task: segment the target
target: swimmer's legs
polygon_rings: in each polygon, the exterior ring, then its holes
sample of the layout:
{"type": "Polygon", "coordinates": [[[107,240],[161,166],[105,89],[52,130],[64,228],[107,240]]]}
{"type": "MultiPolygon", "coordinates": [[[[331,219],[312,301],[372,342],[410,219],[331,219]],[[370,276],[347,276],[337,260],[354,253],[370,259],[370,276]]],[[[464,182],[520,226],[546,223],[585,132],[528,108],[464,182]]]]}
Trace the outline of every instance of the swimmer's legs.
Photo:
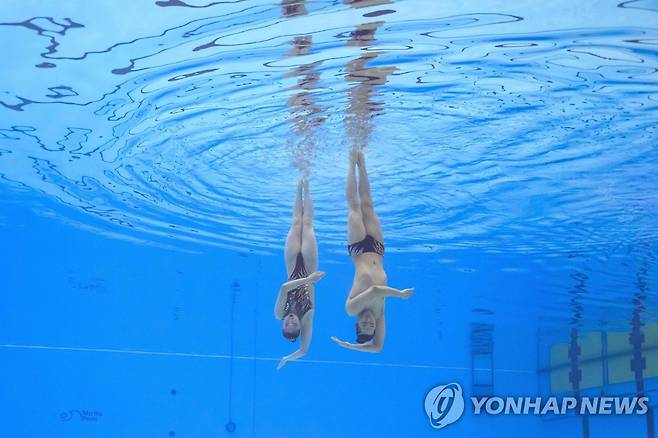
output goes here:
{"type": "Polygon", "coordinates": [[[316,271],[318,266],[318,254],[316,237],[313,226],[313,218],[314,214],[313,205],[308,179],[304,178],[302,183],[304,192],[303,222],[301,248],[301,252],[309,274],[316,271]]]}
{"type": "Polygon", "coordinates": [[[350,154],[350,162],[348,172],[346,187],[346,197],[349,209],[348,218],[348,243],[354,243],[364,239],[366,235],[366,230],[363,219],[362,214],[361,204],[358,197],[357,192],[356,171],[357,153],[356,149],[353,149],[350,154]]]}
{"type": "Polygon", "coordinates": [[[285,244],[285,261],[288,274],[289,276],[294,269],[297,256],[301,250],[302,244],[303,219],[302,198],[302,181],[300,180],[298,184],[294,208],[293,209],[292,223],[285,244]]]}
{"type": "Polygon", "coordinates": [[[357,162],[359,170],[359,179],[358,188],[360,200],[360,204],[363,221],[365,227],[366,233],[383,243],[383,235],[380,221],[374,209],[372,199],[369,180],[366,168],[364,153],[360,150],[357,154],[357,162]]]}

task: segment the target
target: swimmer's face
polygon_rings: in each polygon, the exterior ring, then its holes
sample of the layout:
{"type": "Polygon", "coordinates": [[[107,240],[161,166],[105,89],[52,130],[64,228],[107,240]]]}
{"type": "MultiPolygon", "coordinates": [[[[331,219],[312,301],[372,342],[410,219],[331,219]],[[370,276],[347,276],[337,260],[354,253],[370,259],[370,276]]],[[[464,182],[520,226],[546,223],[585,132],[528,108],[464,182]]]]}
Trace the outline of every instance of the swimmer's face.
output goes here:
{"type": "Polygon", "coordinates": [[[371,310],[367,309],[359,314],[359,319],[357,323],[358,327],[359,334],[367,335],[369,336],[374,334],[376,326],[376,319],[374,314],[371,310]]]}
{"type": "Polygon", "coordinates": [[[300,332],[301,326],[300,321],[297,315],[291,313],[285,316],[282,322],[284,336],[293,341],[298,337],[300,332]]]}

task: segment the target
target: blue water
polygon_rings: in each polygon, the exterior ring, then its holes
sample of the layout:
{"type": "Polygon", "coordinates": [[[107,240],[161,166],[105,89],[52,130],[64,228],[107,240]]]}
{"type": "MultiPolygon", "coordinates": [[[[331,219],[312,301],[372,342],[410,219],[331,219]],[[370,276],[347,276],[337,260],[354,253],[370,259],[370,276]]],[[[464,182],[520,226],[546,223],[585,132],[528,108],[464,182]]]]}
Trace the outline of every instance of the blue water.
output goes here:
{"type": "Polygon", "coordinates": [[[0,230],[0,416],[4,437],[234,437],[481,436],[655,437],[658,403],[658,132],[658,5],[655,1],[447,2],[432,0],[233,1],[183,0],[90,2],[4,0],[0,12],[0,230]],[[365,150],[374,198],[386,241],[386,270],[391,287],[416,287],[410,300],[387,300],[387,337],[382,353],[369,354],[338,348],[329,336],[353,341],[354,321],[343,310],[355,270],[347,254],[347,210],[344,189],[351,146],[365,150]],[[278,360],[298,347],[284,339],[272,310],[279,287],[286,279],[283,253],[298,177],[308,175],[314,197],[320,269],[328,273],[316,288],[313,343],[307,356],[277,371],[278,360]],[[432,428],[424,410],[425,396],[432,387],[457,381],[466,395],[533,396],[646,395],[652,408],[644,415],[476,415],[467,407],[461,419],[439,431],[432,428]]]}

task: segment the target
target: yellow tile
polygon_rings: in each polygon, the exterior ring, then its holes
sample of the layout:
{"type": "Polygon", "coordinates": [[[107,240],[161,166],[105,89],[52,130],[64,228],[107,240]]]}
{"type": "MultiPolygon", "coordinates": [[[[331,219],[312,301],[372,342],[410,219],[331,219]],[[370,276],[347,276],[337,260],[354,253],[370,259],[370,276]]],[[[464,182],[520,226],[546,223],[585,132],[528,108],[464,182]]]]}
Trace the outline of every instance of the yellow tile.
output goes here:
{"type": "Polygon", "coordinates": [[[643,327],[643,331],[645,336],[644,347],[658,347],[658,323],[653,324],[649,324],[643,327]]]}
{"type": "MultiPolygon", "coordinates": [[[[635,375],[631,368],[631,363],[633,352],[633,347],[630,343],[629,338],[630,332],[607,332],[608,380],[610,384],[624,383],[634,381],[635,375]]],[[[578,341],[580,348],[579,358],[582,375],[580,385],[581,389],[595,388],[603,386],[603,379],[601,339],[601,332],[587,332],[580,335],[578,341]]],[[[569,373],[571,369],[568,353],[570,343],[559,343],[551,346],[550,352],[551,380],[551,393],[568,392],[572,390],[572,385],[569,381],[569,373]]],[[[644,378],[658,377],[658,324],[648,324],[642,328],[645,339],[643,346],[643,353],[646,363],[644,378]]]]}
{"type": "Polygon", "coordinates": [[[646,367],[644,371],[644,378],[657,377],[658,375],[658,348],[654,347],[654,349],[648,350],[644,354],[646,362],[646,367]]]}
{"type": "Polygon", "coordinates": [[[580,347],[580,351],[579,360],[585,360],[595,358],[600,358],[602,353],[601,338],[601,332],[588,332],[580,335],[578,341],[580,347]]]}
{"type": "Polygon", "coordinates": [[[550,349],[550,366],[552,370],[550,374],[550,381],[551,393],[558,393],[571,391],[572,387],[569,381],[569,371],[570,371],[568,355],[568,344],[553,344],[550,349]]]}
{"type": "Polygon", "coordinates": [[[608,381],[612,384],[627,382],[634,380],[634,374],[631,370],[631,346],[629,342],[629,333],[621,332],[609,332],[607,341],[608,349],[608,381]]]}
{"type": "Polygon", "coordinates": [[[580,368],[582,373],[580,385],[581,389],[600,387],[603,385],[602,353],[601,338],[601,332],[589,332],[580,334],[578,341],[580,348],[579,360],[581,361],[580,368]]]}

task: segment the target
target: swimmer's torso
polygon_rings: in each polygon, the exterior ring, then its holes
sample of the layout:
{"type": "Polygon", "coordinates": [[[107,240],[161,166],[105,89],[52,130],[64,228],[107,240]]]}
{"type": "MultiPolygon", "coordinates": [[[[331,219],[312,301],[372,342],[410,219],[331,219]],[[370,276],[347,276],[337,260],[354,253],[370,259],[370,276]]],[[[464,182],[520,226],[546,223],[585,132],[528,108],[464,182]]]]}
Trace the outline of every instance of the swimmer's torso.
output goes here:
{"type": "Polygon", "coordinates": [[[313,285],[307,284],[293,289],[288,292],[284,308],[284,316],[292,313],[296,314],[301,321],[305,316],[313,307],[314,290],[313,285]]]}
{"type": "MultiPolygon", "coordinates": [[[[387,276],[384,270],[383,260],[383,256],[371,252],[351,256],[354,260],[355,272],[354,281],[348,299],[358,296],[370,287],[376,285],[383,286],[387,286],[387,276]]],[[[377,316],[382,315],[384,299],[373,300],[373,302],[368,306],[377,316]]]]}

